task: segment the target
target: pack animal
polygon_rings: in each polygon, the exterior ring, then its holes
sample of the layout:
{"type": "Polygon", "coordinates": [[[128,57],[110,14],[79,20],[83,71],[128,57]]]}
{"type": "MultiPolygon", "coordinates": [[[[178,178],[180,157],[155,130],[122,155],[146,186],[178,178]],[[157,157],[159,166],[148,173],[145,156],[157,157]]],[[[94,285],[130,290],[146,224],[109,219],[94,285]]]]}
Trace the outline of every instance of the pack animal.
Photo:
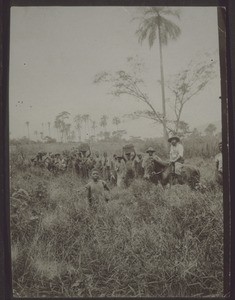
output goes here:
{"type": "Polygon", "coordinates": [[[182,167],[182,172],[181,176],[177,176],[174,172],[174,168],[173,164],[169,163],[165,163],[165,166],[159,163],[158,161],[154,160],[149,160],[145,167],[144,174],[144,179],[149,180],[157,185],[159,182],[163,185],[161,186],[166,186],[168,184],[177,184],[175,183],[184,184],[188,184],[192,189],[196,189],[199,184],[200,180],[200,171],[196,168],[190,165],[184,164],[182,167]]]}

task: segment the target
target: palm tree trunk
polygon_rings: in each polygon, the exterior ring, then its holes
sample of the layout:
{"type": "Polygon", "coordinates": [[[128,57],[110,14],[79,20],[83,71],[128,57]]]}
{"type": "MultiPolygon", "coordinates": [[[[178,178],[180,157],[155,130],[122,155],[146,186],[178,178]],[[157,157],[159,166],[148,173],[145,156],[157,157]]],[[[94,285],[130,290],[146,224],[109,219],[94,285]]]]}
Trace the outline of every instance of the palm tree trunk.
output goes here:
{"type": "Polygon", "coordinates": [[[87,120],[87,128],[88,134],[88,138],[90,138],[91,134],[91,130],[89,122],[89,120],[87,120]]]}
{"type": "Polygon", "coordinates": [[[165,88],[164,76],[163,63],[162,46],[161,35],[161,31],[160,22],[158,28],[159,44],[160,62],[160,66],[161,82],[162,100],[162,110],[163,118],[162,122],[163,126],[163,132],[166,146],[168,147],[168,134],[166,124],[166,113],[165,88]]]}
{"type": "Polygon", "coordinates": [[[87,137],[87,124],[86,120],[84,121],[85,125],[85,141],[87,137]]]}
{"type": "Polygon", "coordinates": [[[30,140],[29,127],[29,125],[27,125],[28,135],[28,140],[30,140]]]}

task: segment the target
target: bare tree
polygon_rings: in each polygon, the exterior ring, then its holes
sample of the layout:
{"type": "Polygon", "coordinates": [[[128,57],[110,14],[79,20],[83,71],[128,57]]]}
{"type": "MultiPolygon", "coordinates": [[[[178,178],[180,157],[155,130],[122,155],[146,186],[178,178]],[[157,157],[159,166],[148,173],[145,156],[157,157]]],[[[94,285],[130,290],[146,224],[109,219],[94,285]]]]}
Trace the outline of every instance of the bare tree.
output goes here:
{"type": "Polygon", "coordinates": [[[113,73],[103,72],[96,74],[94,81],[95,84],[104,83],[108,83],[111,87],[110,93],[115,96],[118,97],[125,95],[130,96],[135,100],[145,105],[146,109],[144,110],[138,110],[128,115],[129,117],[136,118],[142,117],[153,120],[155,122],[160,123],[164,127],[167,123],[167,119],[163,117],[162,113],[158,112],[153,103],[148,96],[146,92],[144,92],[144,88],[145,88],[143,79],[139,75],[141,72],[143,66],[137,60],[132,58],[128,58],[128,63],[131,64],[131,71],[129,72],[122,70],[113,73]]]}
{"type": "Polygon", "coordinates": [[[204,89],[210,81],[216,76],[215,69],[216,60],[210,58],[213,57],[205,55],[204,58],[200,58],[196,60],[191,60],[185,69],[181,71],[168,80],[167,85],[172,94],[170,104],[175,116],[174,124],[175,126],[171,130],[178,134],[182,120],[181,119],[183,110],[186,104],[190,101],[204,89]]]}
{"type": "Polygon", "coordinates": [[[78,137],[80,143],[81,141],[81,136],[82,130],[81,132],[82,128],[82,116],[79,114],[77,114],[74,119],[75,125],[76,128],[78,132],[78,137]]]}

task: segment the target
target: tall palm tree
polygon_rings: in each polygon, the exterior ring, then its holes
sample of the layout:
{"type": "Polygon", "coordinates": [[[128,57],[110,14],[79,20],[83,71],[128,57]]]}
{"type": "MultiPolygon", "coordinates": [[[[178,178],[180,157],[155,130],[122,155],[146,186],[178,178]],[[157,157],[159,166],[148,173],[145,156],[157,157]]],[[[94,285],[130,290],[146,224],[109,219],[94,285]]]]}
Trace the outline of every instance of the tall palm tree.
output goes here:
{"type": "Polygon", "coordinates": [[[52,123],[48,122],[48,127],[49,137],[51,137],[51,135],[50,128],[51,124],[52,123]]]}
{"type": "Polygon", "coordinates": [[[28,136],[28,140],[30,140],[29,126],[29,121],[25,121],[27,122],[25,123],[27,127],[28,136]]]}
{"type": "Polygon", "coordinates": [[[57,134],[57,138],[59,141],[60,137],[60,133],[59,135],[60,127],[60,121],[57,117],[54,122],[54,127],[56,130],[57,134]]]}
{"type": "Polygon", "coordinates": [[[36,130],[35,129],[34,134],[36,137],[36,139],[38,135],[38,131],[36,130]]]}
{"type": "Polygon", "coordinates": [[[107,124],[108,116],[104,115],[102,115],[100,122],[100,126],[104,128],[105,130],[106,132],[107,130],[107,124]]]}
{"type": "Polygon", "coordinates": [[[64,138],[64,137],[66,133],[65,124],[66,126],[65,120],[69,118],[70,114],[69,112],[65,111],[64,111],[60,113],[56,116],[54,123],[55,128],[57,128],[61,135],[61,142],[63,142],[64,138]]]}
{"type": "Polygon", "coordinates": [[[43,140],[44,139],[43,132],[40,132],[41,140],[43,140]]]}
{"type": "Polygon", "coordinates": [[[66,138],[67,143],[70,135],[71,124],[65,124],[64,130],[66,138]]]}
{"type": "Polygon", "coordinates": [[[181,29],[170,18],[180,18],[179,10],[174,10],[167,7],[148,7],[145,11],[140,23],[139,28],[136,32],[138,39],[139,43],[142,43],[147,38],[150,48],[153,46],[155,41],[158,40],[159,45],[160,65],[161,88],[162,96],[162,120],[164,135],[165,140],[167,141],[168,135],[166,124],[166,114],[165,91],[164,77],[163,60],[162,47],[167,45],[169,40],[175,40],[179,37],[181,33],[181,29]]]}
{"type": "Polygon", "coordinates": [[[82,121],[82,116],[79,114],[75,116],[74,120],[76,129],[78,130],[78,137],[80,143],[81,141],[81,137],[82,121]]]}
{"type": "Polygon", "coordinates": [[[44,134],[44,123],[43,122],[41,124],[42,128],[43,136],[44,134]]]}
{"type": "Polygon", "coordinates": [[[86,127],[89,127],[89,118],[90,118],[89,114],[86,114],[82,116],[82,118],[85,124],[85,133],[87,136],[88,132],[86,132],[90,129],[86,127]]]}
{"type": "Polygon", "coordinates": [[[91,126],[93,130],[94,139],[96,136],[96,131],[97,125],[95,121],[92,121],[92,126],[91,126]]]}

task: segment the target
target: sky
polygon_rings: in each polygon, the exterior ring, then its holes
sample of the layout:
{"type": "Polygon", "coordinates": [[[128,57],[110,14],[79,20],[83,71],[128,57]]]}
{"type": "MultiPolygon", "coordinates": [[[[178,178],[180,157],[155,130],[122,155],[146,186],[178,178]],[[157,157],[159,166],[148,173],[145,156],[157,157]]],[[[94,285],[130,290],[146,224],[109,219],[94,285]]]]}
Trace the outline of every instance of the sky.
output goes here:
{"type": "MultiPolygon", "coordinates": [[[[110,94],[110,86],[106,84],[94,84],[95,75],[103,71],[109,72],[128,69],[127,57],[136,57],[143,62],[144,67],[140,75],[144,80],[146,92],[157,110],[161,111],[161,91],[159,83],[160,75],[159,49],[157,43],[150,49],[146,40],[141,46],[135,33],[138,28],[139,20],[134,18],[140,16],[142,12],[139,7],[11,7],[10,43],[10,70],[9,93],[10,117],[10,138],[18,138],[27,135],[26,120],[30,125],[30,135],[33,140],[36,129],[40,133],[44,122],[44,135],[48,134],[47,125],[50,121],[52,137],[57,135],[53,125],[56,115],[63,111],[71,112],[71,118],[67,121],[73,124],[73,117],[78,114],[89,114],[94,121],[98,122],[103,114],[109,116],[107,129],[111,131],[116,129],[111,123],[113,116],[121,116],[146,108],[129,95],[117,98],[110,94]]],[[[202,126],[209,123],[220,123],[221,117],[219,61],[217,14],[216,7],[182,7],[180,20],[175,20],[181,29],[181,35],[176,41],[172,41],[163,49],[164,69],[166,79],[184,69],[191,59],[197,59],[206,52],[212,55],[207,58],[217,60],[216,76],[206,87],[202,92],[197,95],[186,105],[181,118],[189,124],[191,128],[202,126]]],[[[127,130],[128,136],[154,137],[162,135],[162,128],[151,121],[143,119],[135,120],[129,120],[125,118],[118,128],[127,130]]],[[[166,97],[171,99],[171,94],[166,89],[166,97]]],[[[169,107],[167,114],[171,115],[169,107]]]]}

